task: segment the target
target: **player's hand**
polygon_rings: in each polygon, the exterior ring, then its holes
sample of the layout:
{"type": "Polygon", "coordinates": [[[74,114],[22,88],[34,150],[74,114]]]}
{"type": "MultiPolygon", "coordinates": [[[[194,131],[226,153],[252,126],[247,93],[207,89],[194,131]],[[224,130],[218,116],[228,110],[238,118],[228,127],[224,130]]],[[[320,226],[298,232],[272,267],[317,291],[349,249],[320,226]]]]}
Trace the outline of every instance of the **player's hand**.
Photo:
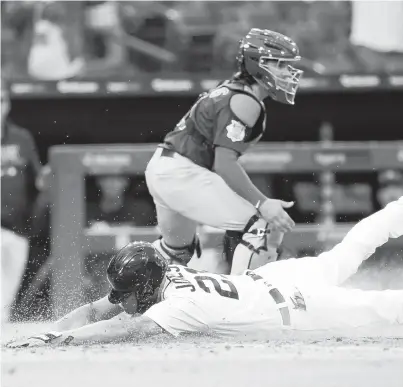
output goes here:
{"type": "Polygon", "coordinates": [[[12,341],[6,344],[6,348],[22,348],[41,347],[54,345],[67,344],[73,339],[71,336],[67,337],[61,333],[57,332],[47,332],[49,333],[42,334],[25,339],[12,341]]]}
{"type": "Polygon", "coordinates": [[[263,218],[268,222],[270,227],[274,230],[277,230],[283,232],[288,232],[295,226],[294,222],[285,210],[286,209],[292,207],[294,204],[294,202],[286,202],[281,200],[273,199],[268,199],[263,202],[259,208],[259,210],[263,218]]]}

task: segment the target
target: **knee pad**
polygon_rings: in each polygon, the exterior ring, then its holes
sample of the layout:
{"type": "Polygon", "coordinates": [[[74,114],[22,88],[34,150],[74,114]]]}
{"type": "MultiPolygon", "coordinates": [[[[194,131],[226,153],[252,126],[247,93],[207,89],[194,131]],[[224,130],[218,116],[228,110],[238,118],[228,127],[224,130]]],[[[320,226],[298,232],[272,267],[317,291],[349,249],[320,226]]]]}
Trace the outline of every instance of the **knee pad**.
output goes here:
{"type": "Polygon", "coordinates": [[[198,258],[200,258],[202,252],[201,249],[201,245],[198,237],[195,235],[193,242],[190,245],[181,247],[176,247],[168,245],[164,240],[163,237],[161,237],[153,243],[154,246],[159,254],[170,264],[178,264],[186,266],[192,258],[196,252],[198,258]]]}
{"type": "Polygon", "coordinates": [[[254,269],[270,262],[276,261],[278,256],[276,247],[269,246],[268,241],[268,234],[270,234],[270,230],[267,222],[255,215],[248,223],[238,243],[233,252],[233,262],[231,262],[231,274],[239,274],[248,269],[254,269]]]}

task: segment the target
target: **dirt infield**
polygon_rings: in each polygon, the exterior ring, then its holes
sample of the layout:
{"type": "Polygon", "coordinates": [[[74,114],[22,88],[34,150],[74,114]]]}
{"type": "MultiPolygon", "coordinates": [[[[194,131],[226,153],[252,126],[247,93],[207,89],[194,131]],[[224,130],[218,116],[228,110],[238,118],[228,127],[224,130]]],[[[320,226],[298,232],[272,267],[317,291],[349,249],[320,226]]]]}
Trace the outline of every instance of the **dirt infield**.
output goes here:
{"type": "MultiPolygon", "coordinates": [[[[286,386],[311,387],[370,387],[374,386],[401,387],[403,378],[403,327],[374,328],[352,332],[312,333],[298,333],[294,332],[274,333],[269,337],[248,340],[243,342],[205,338],[184,338],[178,341],[162,336],[141,344],[137,343],[86,347],[45,348],[12,350],[2,347],[2,387],[74,387],[88,386],[107,387],[119,385],[194,387],[286,386]]],[[[7,325],[2,332],[2,344],[13,337],[46,331],[46,325],[7,325]]]]}

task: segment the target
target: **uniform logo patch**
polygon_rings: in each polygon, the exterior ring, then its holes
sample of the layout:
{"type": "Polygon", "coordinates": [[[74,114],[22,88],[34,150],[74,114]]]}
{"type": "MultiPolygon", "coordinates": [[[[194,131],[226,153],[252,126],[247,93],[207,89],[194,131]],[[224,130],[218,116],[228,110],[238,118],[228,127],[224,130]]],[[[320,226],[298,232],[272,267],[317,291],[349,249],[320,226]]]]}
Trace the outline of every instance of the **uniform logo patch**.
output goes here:
{"type": "Polygon", "coordinates": [[[241,141],[245,138],[246,132],[246,126],[242,124],[242,123],[238,121],[232,120],[230,124],[226,126],[227,132],[227,137],[233,142],[237,142],[241,141]]]}
{"type": "Polygon", "coordinates": [[[212,91],[209,96],[211,97],[209,98],[216,98],[216,97],[225,95],[229,93],[229,89],[226,87],[222,87],[212,91]]]}
{"type": "Polygon", "coordinates": [[[306,304],[304,298],[298,289],[297,291],[295,291],[293,296],[291,297],[290,298],[293,304],[293,309],[306,311],[306,304]]]}

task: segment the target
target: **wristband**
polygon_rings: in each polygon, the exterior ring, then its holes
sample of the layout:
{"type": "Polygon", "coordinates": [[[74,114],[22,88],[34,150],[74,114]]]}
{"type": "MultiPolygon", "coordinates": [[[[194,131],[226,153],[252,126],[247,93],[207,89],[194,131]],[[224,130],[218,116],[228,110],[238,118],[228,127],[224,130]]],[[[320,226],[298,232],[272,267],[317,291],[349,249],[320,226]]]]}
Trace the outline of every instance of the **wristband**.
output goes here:
{"type": "Polygon", "coordinates": [[[264,201],[260,200],[258,200],[257,205],[256,203],[255,207],[258,212],[260,212],[260,208],[264,201]]]}

